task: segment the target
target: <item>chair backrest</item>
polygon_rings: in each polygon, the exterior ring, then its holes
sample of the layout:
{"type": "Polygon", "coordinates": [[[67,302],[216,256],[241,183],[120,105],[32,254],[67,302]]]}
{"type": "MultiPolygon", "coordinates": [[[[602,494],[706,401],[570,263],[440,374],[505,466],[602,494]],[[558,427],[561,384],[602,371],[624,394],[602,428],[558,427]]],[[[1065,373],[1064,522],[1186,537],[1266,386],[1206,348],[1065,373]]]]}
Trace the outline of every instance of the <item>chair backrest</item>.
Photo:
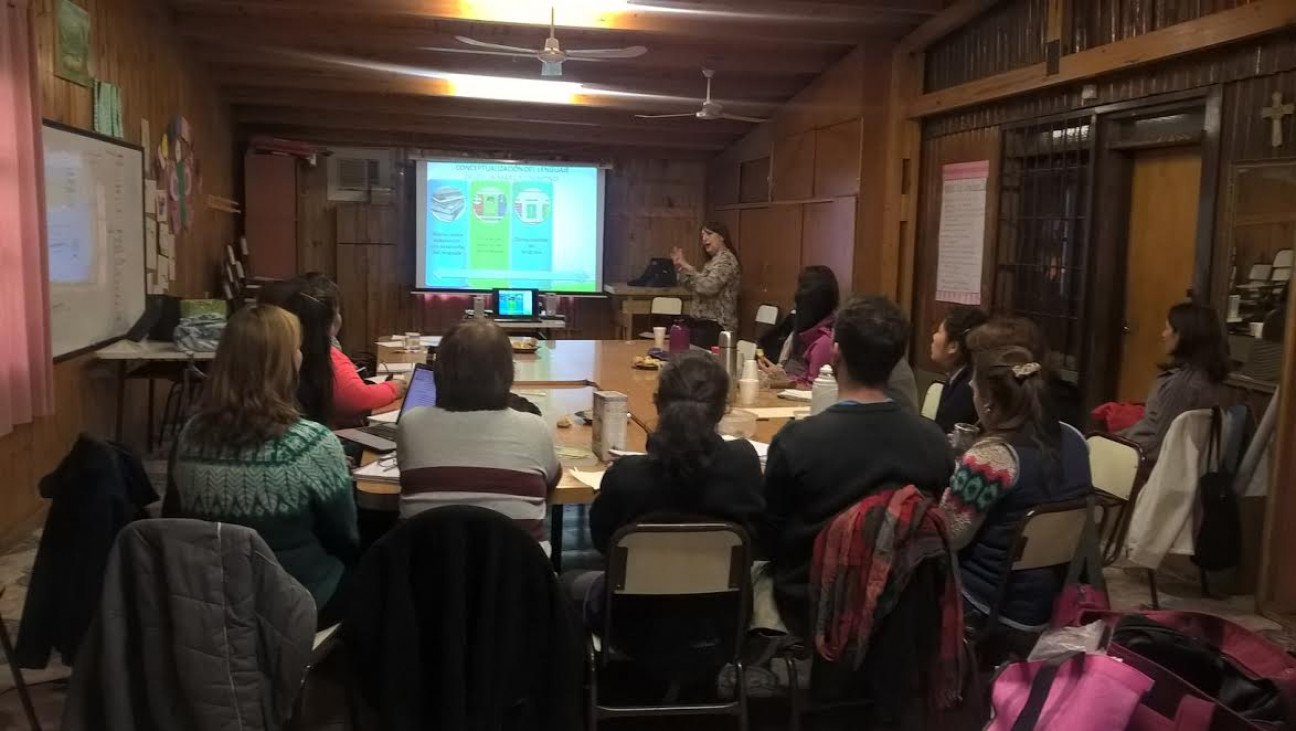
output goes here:
{"type": "Polygon", "coordinates": [[[921,415],[928,419],[934,420],[937,414],[941,397],[945,386],[942,381],[936,381],[929,385],[925,394],[921,409],[921,415]]]}
{"type": "Polygon", "coordinates": [[[773,325],[777,323],[779,318],[779,307],[768,304],[762,304],[757,309],[755,316],[755,323],[763,325],[773,325]]]}
{"type": "Polygon", "coordinates": [[[1293,249],[1285,249],[1277,252],[1272,265],[1276,268],[1291,268],[1296,262],[1296,253],[1293,252],[1293,249]]]}
{"type": "Polygon", "coordinates": [[[680,315],[683,311],[683,303],[681,298],[677,297],[655,297],[651,300],[650,311],[651,315],[680,315]]]}
{"type": "Polygon", "coordinates": [[[1264,282],[1269,280],[1272,270],[1272,266],[1268,264],[1256,264],[1251,267],[1249,274],[1249,280],[1253,282],[1264,282]]]}
{"type": "Polygon", "coordinates": [[[1107,494],[1126,501],[1130,500],[1139,478],[1143,460],[1141,448],[1135,443],[1106,433],[1093,433],[1086,438],[1089,451],[1091,478],[1095,488],[1107,494]]]}
{"type": "Polygon", "coordinates": [[[740,368],[746,361],[755,359],[758,346],[756,342],[748,340],[739,340],[736,346],[736,349],[740,360],[739,364],[740,368]]]}
{"type": "Polygon", "coordinates": [[[1021,522],[1019,534],[1014,551],[1014,560],[1010,570],[1014,572],[1069,564],[1079,547],[1085,520],[1091,515],[1091,509],[1087,500],[1070,500],[1038,506],[1028,512],[1021,522]]]}
{"type": "Polygon", "coordinates": [[[610,545],[606,582],[603,642],[614,654],[629,657],[646,670],[673,679],[709,673],[738,658],[747,626],[751,591],[750,574],[751,555],[749,539],[742,527],[728,523],[642,523],[624,527],[613,536],[610,545]]]}

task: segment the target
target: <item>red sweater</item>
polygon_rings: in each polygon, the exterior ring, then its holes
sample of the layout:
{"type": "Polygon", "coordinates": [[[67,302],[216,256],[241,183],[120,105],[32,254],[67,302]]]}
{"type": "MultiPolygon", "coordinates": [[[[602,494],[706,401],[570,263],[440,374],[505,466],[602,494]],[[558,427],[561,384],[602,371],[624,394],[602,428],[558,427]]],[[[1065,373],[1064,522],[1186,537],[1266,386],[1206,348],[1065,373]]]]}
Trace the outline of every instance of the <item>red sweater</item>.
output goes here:
{"type": "Polygon", "coordinates": [[[334,421],[341,423],[350,423],[374,410],[389,404],[397,398],[397,389],[395,384],[388,382],[373,384],[366,383],[359,375],[353,362],[337,347],[331,349],[331,361],[333,372],[333,407],[334,421]]]}

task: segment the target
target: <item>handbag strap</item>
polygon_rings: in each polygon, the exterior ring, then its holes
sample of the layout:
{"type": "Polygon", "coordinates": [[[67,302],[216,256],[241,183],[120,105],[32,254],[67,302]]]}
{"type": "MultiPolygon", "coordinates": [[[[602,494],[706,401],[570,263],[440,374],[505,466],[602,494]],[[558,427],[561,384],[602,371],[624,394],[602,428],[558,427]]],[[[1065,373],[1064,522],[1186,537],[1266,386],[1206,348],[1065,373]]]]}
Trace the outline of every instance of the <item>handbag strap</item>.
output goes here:
{"type": "Polygon", "coordinates": [[[1207,445],[1206,466],[1207,472],[1214,472],[1219,470],[1223,461],[1222,439],[1223,425],[1223,415],[1222,410],[1219,406],[1211,408],[1210,432],[1207,445]]]}
{"type": "Polygon", "coordinates": [[[1033,731],[1036,727],[1061,665],[1084,656],[1084,651],[1073,651],[1050,658],[1041,665],[1032,681],[1028,698],[1010,731],[1033,731]]]}
{"type": "Polygon", "coordinates": [[[1082,572],[1087,583],[1105,591],[1105,582],[1102,571],[1102,563],[1097,528],[1094,524],[1094,516],[1095,498],[1091,495],[1086,498],[1088,518],[1081,530],[1080,541],[1069,566],[1064,586],[1080,584],[1082,572]]]}

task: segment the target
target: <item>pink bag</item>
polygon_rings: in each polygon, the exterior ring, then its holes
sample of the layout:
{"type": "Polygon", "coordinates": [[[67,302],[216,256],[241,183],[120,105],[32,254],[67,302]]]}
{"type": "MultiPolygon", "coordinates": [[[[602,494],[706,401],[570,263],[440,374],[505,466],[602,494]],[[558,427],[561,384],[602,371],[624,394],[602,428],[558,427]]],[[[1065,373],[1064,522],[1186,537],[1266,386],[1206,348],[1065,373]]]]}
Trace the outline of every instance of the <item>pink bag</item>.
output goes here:
{"type": "Polygon", "coordinates": [[[1043,662],[1019,662],[1004,666],[993,681],[991,693],[992,715],[987,731],[1111,731],[1127,728],[1143,695],[1152,687],[1153,681],[1141,672],[1105,655],[1087,655],[1079,652],[1065,654],[1043,662]]]}
{"type": "Polygon", "coordinates": [[[1079,583],[1065,585],[1054,606],[1051,625],[1054,629],[1079,624],[1079,619],[1084,613],[1092,611],[1101,611],[1110,609],[1110,603],[1105,591],[1092,585],[1079,583]]]}

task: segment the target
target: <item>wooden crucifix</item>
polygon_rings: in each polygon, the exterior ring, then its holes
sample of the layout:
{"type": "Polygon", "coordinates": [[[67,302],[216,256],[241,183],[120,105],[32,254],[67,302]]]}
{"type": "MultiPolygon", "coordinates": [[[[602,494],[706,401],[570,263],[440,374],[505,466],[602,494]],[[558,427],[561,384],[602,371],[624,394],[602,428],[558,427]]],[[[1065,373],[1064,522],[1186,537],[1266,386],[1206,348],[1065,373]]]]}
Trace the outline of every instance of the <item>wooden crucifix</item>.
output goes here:
{"type": "Polygon", "coordinates": [[[1284,139],[1282,123],[1284,118],[1296,112],[1296,104],[1282,102],[1282,92],[1274,92],[1271,97],[1273,105],[1261,109],[1261,116],[1271,121],[1271,145],[1276,148],[1284,145],[1284,139]]]}

